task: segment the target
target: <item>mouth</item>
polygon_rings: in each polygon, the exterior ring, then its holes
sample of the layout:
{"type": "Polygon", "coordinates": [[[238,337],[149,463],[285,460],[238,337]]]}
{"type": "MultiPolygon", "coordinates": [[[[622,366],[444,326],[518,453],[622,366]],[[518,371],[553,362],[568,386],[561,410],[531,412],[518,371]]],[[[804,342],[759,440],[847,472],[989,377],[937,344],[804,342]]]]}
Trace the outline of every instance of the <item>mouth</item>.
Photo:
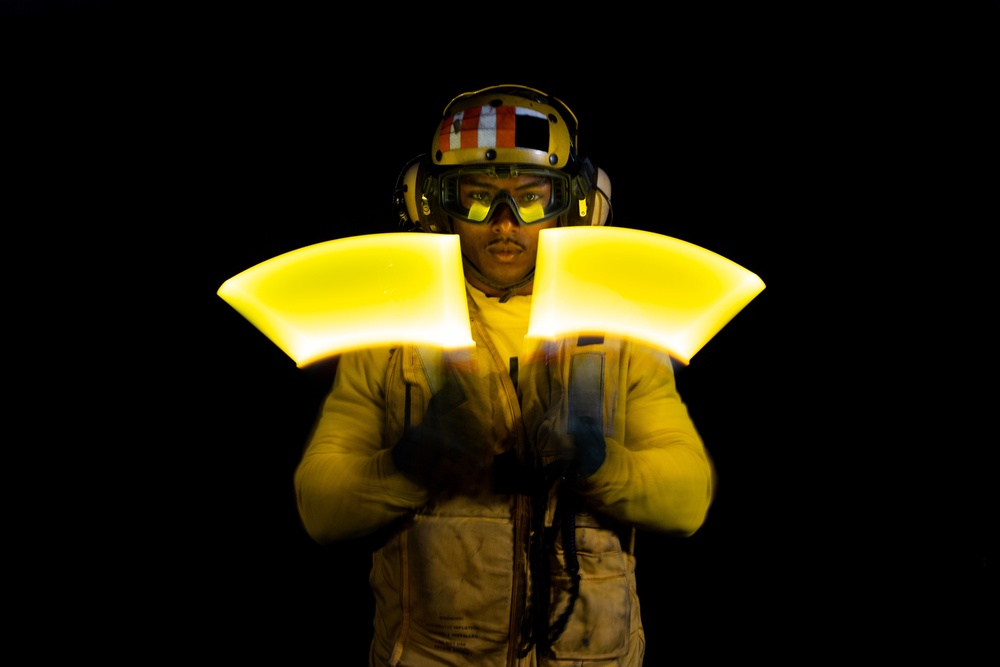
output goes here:
{"type": "Polygon", "coordinates": [[[495,241],[487,246],[486,251],[500,261],[509,261],[525,251],[524,246],[516,242],[510,241],[495,241]]]}

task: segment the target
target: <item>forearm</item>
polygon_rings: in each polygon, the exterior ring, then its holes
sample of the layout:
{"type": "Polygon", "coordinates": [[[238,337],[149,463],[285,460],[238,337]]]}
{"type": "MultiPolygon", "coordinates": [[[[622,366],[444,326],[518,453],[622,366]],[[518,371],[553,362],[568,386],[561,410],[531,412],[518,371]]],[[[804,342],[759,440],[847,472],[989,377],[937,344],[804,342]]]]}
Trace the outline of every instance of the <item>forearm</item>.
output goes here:
{"type": "Polygon", "coordinates": [[[320,543],[366,536],[426,501],[426,492],[396,470],[385,444],[385,392],[382,384],[389,358],[388,351],[367,350],[341,357],[332,390],[327,397],[303,457],[294,475],[294,483],[300,517],[307,532],[320,543]]]}
{"type": "Polygon", "coordinates": [[[625,448],[619,441],[608,438],[606,461],[597,472],[578,486],[592,508],[627,523],[646,530],[667,532],[683,536],[691,535],[703,524],[713,497],[715,472],[710,460],[699,442],[684,443],[683,439],[668,446],[651,448],[635,451],[625,448]]]}
{"type": "Polygon", "coordinates": [[[321,452],[307,452],[295,473],[294,479],[299,513],[308,534],[317,541],[322,543],[365,536],[426,502],[427,492],[394,469],[388,450],[371,455],[334,454],[321,452]]]}

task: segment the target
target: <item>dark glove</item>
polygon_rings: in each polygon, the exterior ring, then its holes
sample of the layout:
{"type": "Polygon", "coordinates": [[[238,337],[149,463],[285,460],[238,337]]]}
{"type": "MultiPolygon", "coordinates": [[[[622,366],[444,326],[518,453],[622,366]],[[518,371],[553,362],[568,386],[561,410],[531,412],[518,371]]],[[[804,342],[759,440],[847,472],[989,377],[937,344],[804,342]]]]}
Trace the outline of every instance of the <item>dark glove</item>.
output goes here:
{"type": "Polygon", "coordinates": [[[536,432],[536,451],[549,478],[562,478],[574,481],[584,480],[596,472],[606,459],[606,446],[601,425],[603,410],[603,356],[583,354],[573,357],[568,386],[564,385],[557,373],[549,374],[547,390],[548,407],[536,432]]]}
{"type": "Polygon", "coordinates": [[[550,431],[545,450],[547,454],[546,470],[550,478],[561,478],[573,481],[585,480],[595,473],[606,460],[606,444],[602,431],[592,419],[584,417],[572,421],[576,422],[573,432],[560,435],[550,431]]]}
{"type": "MultiPolygon", "coordinates": [[[[488,433],[492,423],[490,414],[476,414],[460,382],[454,376],[429,400],[427,410],[420,424],[407,429],[390,453],[396,468],[431,492],[432,496],[449,498],[459,494],[470,494],[489,487],[490,482],[488,476],[492,471],[493,443],[488,433]]],[[[466,377],[465,382],[483,381],[479,378],[466,377]]]]}

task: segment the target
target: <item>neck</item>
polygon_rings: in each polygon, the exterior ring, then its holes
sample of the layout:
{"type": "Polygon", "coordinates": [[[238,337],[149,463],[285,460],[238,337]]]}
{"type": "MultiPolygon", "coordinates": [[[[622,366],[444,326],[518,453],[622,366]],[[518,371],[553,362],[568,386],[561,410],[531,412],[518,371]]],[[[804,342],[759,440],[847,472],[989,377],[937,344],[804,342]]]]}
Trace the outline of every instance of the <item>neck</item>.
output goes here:
{"type": "Polygon", "coordinates": [[[499,302],[504,303],[515,295],[526,295],[532,293],[534,273],[534,267],[528,274],[518,281],[510,284],[500,284],[488,278],[476,267],[463,256],[463,263],[467,280],[489,296],[499,297],[499,302]]]}

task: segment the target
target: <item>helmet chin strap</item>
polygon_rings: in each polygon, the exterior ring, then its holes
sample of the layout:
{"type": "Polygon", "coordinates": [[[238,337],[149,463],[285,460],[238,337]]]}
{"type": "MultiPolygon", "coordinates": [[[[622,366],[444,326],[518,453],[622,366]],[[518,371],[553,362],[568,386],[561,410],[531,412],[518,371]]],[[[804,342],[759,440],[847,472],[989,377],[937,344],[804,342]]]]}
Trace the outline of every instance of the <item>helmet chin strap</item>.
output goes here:
{"type": "Polygon", "coordinates": [[[504,303],[511,297],[521,288],[533,281],[535,271],[534,266],[528,274],[518,281],[514,283],[505,285],[498,283],[486,277],[468,258],[463,255],[463,264],[468,272],[478,281],[485,285],[502,293],[499,299],[499,303],[504,303]]]}

